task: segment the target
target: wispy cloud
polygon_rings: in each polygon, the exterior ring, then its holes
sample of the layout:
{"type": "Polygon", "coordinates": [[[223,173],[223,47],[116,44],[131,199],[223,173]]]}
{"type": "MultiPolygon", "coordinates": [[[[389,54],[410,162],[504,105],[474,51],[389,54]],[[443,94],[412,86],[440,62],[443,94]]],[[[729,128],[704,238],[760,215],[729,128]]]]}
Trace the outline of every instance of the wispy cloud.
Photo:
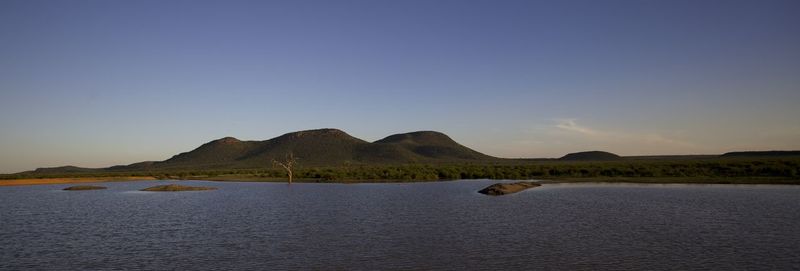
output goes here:
{"type": "Polygon", "coordinates": [[[562,119],[555,119],[554,129],[554,135],[562,136],[569,135],[574,137],[578,140],[583,141],[596,142],[593,144],[600,144],[625,150],[634,153],[641,152],[650,149],[669,150],[669,148],[678,148],[686,150],[691,149],[697,149],[697,145],[684,141],[672,138],[656,133],[641,133],[622,131],[610,131],[587,126],[578,122],[578,119],[570,118],[564,118],[562,119]]]}
{"type": "Polygon", "coordinates": [[[578,133],[580,134],[591,135],[595,136],[601,134],[601,133],[595,130],[585,127],[581,126],[576,123],[577,119],[557,119],[556,122],[557,122],[556,127],[560,129],[565,131],[578,133]]]}

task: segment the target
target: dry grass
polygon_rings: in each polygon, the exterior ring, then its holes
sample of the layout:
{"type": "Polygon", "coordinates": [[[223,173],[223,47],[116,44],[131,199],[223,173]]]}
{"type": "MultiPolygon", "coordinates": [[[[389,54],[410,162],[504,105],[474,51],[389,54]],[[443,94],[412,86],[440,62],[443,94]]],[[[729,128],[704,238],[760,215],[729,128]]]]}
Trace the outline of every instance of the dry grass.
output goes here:
{"type": "Polygon", "coordinates": [[[0,186],[11,186],[34,185],[59,184],[86,183],[106,182],[123,181],[150,180],[156,180],[152,177],[83,177],[81,178],[52,178],[30,179],[20,179],[4,180],[0,180],[0,186]]]}

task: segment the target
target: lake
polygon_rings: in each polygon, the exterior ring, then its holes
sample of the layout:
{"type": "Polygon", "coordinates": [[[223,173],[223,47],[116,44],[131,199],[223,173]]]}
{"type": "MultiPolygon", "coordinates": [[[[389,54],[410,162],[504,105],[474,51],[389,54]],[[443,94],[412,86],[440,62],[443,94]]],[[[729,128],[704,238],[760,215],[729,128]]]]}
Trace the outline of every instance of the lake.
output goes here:
{"type": "Polygon", "coordinates": [[[101,183],[110,189],[91,191],[61,191],[66,185],[0,187],[0,270],[34,269],[38,270],[157,269],[202,270],[256,269],[441,270],[475,269],[496,270],[528,270],[532,269],[589,270],[605,269],[690,270],[694,269],[751,270],[800,269],[800,186],[714,185],[556,184],[550,184],[507,196],[495,197],[480,195],[476,191],[497,181],[472,180],[447,182],[392,184],[302,184],[184,181],[176,183],[218,187],[216,191],[180,192],[139,192],[144,187],[177,182],[157,181],[101,183]]]}

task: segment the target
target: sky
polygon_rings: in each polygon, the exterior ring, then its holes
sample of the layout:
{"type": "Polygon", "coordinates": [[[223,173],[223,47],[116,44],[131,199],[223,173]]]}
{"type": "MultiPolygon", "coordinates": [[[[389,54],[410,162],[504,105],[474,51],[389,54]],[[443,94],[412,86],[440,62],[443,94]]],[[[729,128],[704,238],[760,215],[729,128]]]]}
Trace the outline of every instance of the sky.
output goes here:
{"type": "Polygon", "coordinates": [[[369,142],[397,133],[425,130],[441,131],[469,148],[498,157],[559,157],[575,151],[602,150],[624,155],[711,154],[745,150],[800,150],[800,15],[800,1],[747,0],[515,1],[380,0],[362,1],[70,1],[0,0],[0,174],[63,165],[98,167],[165,159],[227,135],[244,140],[265,140],[288,132],[326,127],[338,128],[369,142]]]}

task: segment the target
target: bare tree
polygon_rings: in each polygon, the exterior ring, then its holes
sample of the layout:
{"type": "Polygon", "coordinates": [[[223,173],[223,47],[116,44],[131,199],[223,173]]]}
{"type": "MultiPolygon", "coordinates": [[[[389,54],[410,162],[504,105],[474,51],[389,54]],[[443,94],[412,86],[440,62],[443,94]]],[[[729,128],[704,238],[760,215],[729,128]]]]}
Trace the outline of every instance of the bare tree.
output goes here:
{"type": "Polygon", "coordinates": [[[294,157],[293,153],[289,153],[286,157],[284,161],[278,161],[273,159],[273,163],[274,165],[278,165],[285,169],[287,173],[288,177],[288,183],[291,184],[293,179],[293,168],[296,163],[297,163],[297,159],[294,157]]]}

